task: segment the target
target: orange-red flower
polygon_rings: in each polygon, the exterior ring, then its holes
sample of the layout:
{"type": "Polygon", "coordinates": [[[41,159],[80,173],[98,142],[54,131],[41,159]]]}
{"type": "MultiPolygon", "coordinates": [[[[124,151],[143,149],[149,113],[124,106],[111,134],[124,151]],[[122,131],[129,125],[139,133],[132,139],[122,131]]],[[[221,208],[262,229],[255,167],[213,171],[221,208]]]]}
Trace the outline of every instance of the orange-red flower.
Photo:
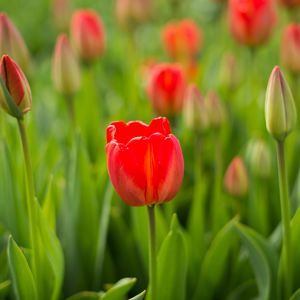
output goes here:
{"type": "Polygon", "coordinates": [[[163,28],[162,33],[162,41],[165,49],[168,54],[173,58],[177,60],[188,59],[194,59],[198,54],[202,46],[202,33],[200,29],[194,21],[189,19],[178,22],[170,22],[163,28]]]}
{"type": "Polygon", "coordinates": [[[31,110],[31,106],[32,100],[30,87],[26,78],[24,74],[20,68],[8,55],[4,55],[1,59],[0,64],[0,106],[7,112],[13,116],[18,118],[22,118],[23,114],[31,110]]]}
{"type": "Polygon", "coordinates": [[[182,110],[183,102],[185,91],[187,84],[185,75],[180,65],[176,64],[158,64],[152,69],[148,85],[148,94],[150,99],[152,103],[153,108],[158,114],[165,115],[173,115],[177,114],[182,110]]]}
{"type": "Polygon", "coordinates": [[[74,47],[78,54],[83,60],[90,61],[100,57],[103,53],[105,46],[105,36],[104,27],[100,18],[95,11],[89,9],[87,10],[79,10],[74,13],[72,17],[71,24],[71,35],[74,47]]]}
{"type": "Polygon", "coordinates": [[[0,56],[5,54],[11,56],[26,72],[30,63],[29,53],[25,43],[20,33],[13,23],[5,13],[0,13],[0,56]]]}
{"type": "Polygon", "coordinates": [[[133,121],[128,123],[120,122],[113,122],[107,128],[107,143],[106,147],[108,171],[113,185],[119,195],[128,205],[137,206],[156,204],[166,202],[172,199],[179,190],[182,182],[184,170],[184,162],[180,144],[176,137],[172,134],[168,120],[162,116],[153,120],[147,125],[139,121],[133,121]]]}
{"type": "Polygon", "coordinates": [[[290,24],[285,28],[282,36],[281,45],[281,61],[284,67],[288,70],[295,73],[300,73],[300,25],[296,24],[290,24]]]}
{"type": "Polygon", "coordinates": [[[257,46],[267,41],[271,34],[276,20],[276,14],[274,9],[272,0],[229,0],[229,22],[230,30],[234,38],[240,43],[249,46],[257,46]]]}

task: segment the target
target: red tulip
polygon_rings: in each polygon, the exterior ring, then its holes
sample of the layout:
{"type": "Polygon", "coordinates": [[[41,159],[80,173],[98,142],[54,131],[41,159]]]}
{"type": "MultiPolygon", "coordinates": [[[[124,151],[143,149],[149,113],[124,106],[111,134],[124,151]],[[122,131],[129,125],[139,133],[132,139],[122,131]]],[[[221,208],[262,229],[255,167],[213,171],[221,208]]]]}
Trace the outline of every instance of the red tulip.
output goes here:
{"type": "Polygon", "coordinates": [[[260,45],[267,41],[271,34],[276,20],[276,14],[274,9],[272,0],[229,0],[229,23],[231,32],[234,38],[240,43],[251,47],[260,45]]]}
{"type": "Polygon", "coordinates": [[[0,104],[3,109],[13,116],[18,118],[22,118],[23,114],[31,110],[31,106],[32,100],[30,87],[26,78],[24,74],[17,64],[7,55],[5,55],[1,58],[0,65],[0,104]]]}
{"type": "Polygon", "coordinates": [[[133,121],[128,123],[120,122],[113,122],[107,128],[107,143],[106,147],[108,170],[112,183],[118,194],[128,205],[135,206],[149,205],[161,203],[169,201],[176,195],[180,188],[182,182],[184,170],[184,161],[180,145],[178,139],[171,132],[170,126],[167,118],[160,117],[153,120],[147,125],[139,121],[133,121]]]}
{"type": "Polygon", "coordinates": [[[176,64],[157,64],[153,69],[151,73],[150,78],[148,85],[148,94],[151,101],[154,109],[158,114],[167,115],[174,115],[178,113],[182,110],[184,96],[187,83],[185,75],[180,65],[176,64]]]}
{"type": "Polygon", "coordinates": [[[198,54],[201,48],[202,44],[202,33],[200,29],[197,25],[193,20],[188,19],[177,22],[170,22],[163,28],[162,33],[162,40],[164,47],[169,55],[175,59],[178,60],[195,58],[198,54]]]}
{"type": "Polygon", "coordinates": [[[243,160],[239,157],[235,157],[231,162],[227,169],[224,179],[224,186],[226,190],[230,195],[238,197],[241,197],[246,195],[248,191],[248,177],[246,169],[243,160]]]}
{"type": "Polygon", "coordinates": [[[296,24],[290,24],[285,28],[282,36],[281,47],[281,61],[284,67],[288,70],[294,73],[300,73],[300,25],[296,24]]]}
{"type": "Polygon", "coordinates": [[[96,59],[102,55],[105,47],[105,34],[103,25],[101,19],[94,10],[78,10],[73,14],[71,22],[71,35],[72,39],[75,49],[80,57],[84,60],[89,61],[96,59]]]}
{"type": "Polygon", "coordinates": [[[10,55],[13,59],[17,61],[20,66],[25,70],[27,70],[30,62],[29,53],[25,43],[19,31],[5,13],[0,13],[0,56],[5,54],[10,55]]]}

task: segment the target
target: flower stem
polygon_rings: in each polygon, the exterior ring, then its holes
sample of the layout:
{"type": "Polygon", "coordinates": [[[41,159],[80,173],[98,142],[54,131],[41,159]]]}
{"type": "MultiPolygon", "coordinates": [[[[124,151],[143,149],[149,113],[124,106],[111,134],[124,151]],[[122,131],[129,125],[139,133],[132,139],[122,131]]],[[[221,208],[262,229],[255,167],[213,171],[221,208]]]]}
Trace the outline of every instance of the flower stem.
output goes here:
{"type": "Polygon", "coordinates": [[[74,104],[74,96],[70,95],[65,95],[65,101],[67,108],[68,112],[71,122],[72,125],[75,130],[76,124],[76,118],[74,104]]]}
{"type": "Polygon", "coordinates": [[[286,171],[284,142],[277,142],[277,151],[278,169],[280,192],[280,197],[281,215],[283,227],[283,264],[285,287],[285,298],[288,300],[291,294],[292,280],[292,270],[291,265],[292,267],[291,254],[291,245],[290,222],[290,207],[288,191],[287,175],[286,171]]]}
{"type": "Polygon", "coordinates": [[[149,228],[148,226],[149,232],[149,278],[150,282],[151,300],[157,300],[157,289],[156,268],[156,232],[155,211],[155,205],[151,205],[153,206],[148,206],[148,214],[149,228]]]}
{"type": "Polygon", "coordinates": [[[38,250],[36,242],[37,240],[37,235],[36,231],[37,227],[37,218],[35,194],[34,184],[33,177],[31,162],[27,136],[25,127],[23,119],[18,119],[18,123],[20,135],[22,143],[25,164],[26,174],[27,193],[26,199],[26,203],[28,216],[29,228],[30,244],[32,253],[31,260],[31,267],[34,277],[37,278],[37,262],[36,264],[37,256],[37,250],[38,250]]]}

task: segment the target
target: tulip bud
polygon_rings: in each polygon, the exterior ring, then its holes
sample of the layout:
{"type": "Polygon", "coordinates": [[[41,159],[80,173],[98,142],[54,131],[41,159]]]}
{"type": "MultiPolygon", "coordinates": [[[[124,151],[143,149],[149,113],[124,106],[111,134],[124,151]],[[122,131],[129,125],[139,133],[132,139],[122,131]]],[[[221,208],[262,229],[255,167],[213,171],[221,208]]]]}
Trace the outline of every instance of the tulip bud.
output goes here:
{"type": "Polygon", "coordinates": [[[240,73],[238,63],[235,56],[230,53],[228,53],[224,55],[221,65],[220,72],[220,80],[223,86],[229,89],[229,90],[233,90],[237,87],[240,82],[240,73]]]}
{"type": "Polygon", "coordinates": [[[103,54],[105,46],[105,34],[103,25],[101,19],[94,10],[78,10],[73,14],[71,22],[71,26],[70,31],[75,50],[82,59],[86,61],[91,61],[99,57],[103,54]]]}
{"type": "Polygon", "coordinates": [[[233,196],[238,197],[242,197],[246,195],[248,191],[248,177],[246,169],[243,161],[240,157],[236,156],[231,162],[226,171],[224,179],[224,186],[227,193],[233,196]]]}
{"type": "Polygon", "coordinates": [[[5,54],[10,56],[26,71],[28,70],[30,61],[29,57],[29,53],[25,43],[21,35],[15,26],[5,13],[0,13],[0,56],[5,55],[5,54]]]}
{"type": "Polygon", "coordinates": [[[181,112],[183,104],[183,100],[186,87],[187,84],[185,75],[180,65],[176,64],[156,64],[151,72],[151,77],[148,84],[148,94],[155,112],[161,115],[175,115],[181,112]]]}
{"type": "Polygon", "coordinates": [[[263,140],[258,139],[256,140],[251,140],[248,145],[247,148],[247,158],[249,162],[249,164],[254,175],[260,178],[266,178],[270,176],[272,169],[271,154],[269,149],[267,145],[263,140]]]}
{"type": "Polygon", "coordinates": [[[126,204],[133,206],[152,205],[169,201],[173,198],[179,190],[182,182],[184,171],[184,162],[182,152],[179,141],[171,132],[170,124],[166,118],[159,117],[151,121],[149,125],[139,121],[132,121],[128,123],[120,122],[113,122],[107,128],[107,141],[106,148],[108,172],[113,185],[119,195],[126,204]]]}
{"type": "Polygon", "coordinates": [[[273,30],[276,20],[276,15],[273,4],[273,0],[229,0],[229,22],[230,30],[234,38],[240,43],[251,47],[260,45],[267,41],[271,34],[273,30]]]}
{"type": "Polygon", "coordinates": [[[61,31],[66,31],[68,27],[70,21],[71,15],[71,5],[70,0],[53,0],[52,6],[54,23],[55,23],[56,27],[61,31]]]}
{"type": "Polygon", "coordinates": [[[80,86],[80,70],[78,62],[69,43],[67,36],[65,34],[61,34],[57,39],[53,58],[52,71],[52,76],[55,88],[60,92],[65,95],[71,95],[75,94],[78,90],[80,86]]]}
{"type": "Polygon", "coordinates": [[[190,84],[187,89],[185,94],[184,101],[183,117],[186,125],[188,129],[202,130],[207,128],[209,122],[204,99],[198,88],[194,84],[190,84]]]}
{"type": "Polygon", "coordinates": [[[116,16],[118,21],[120,25],[128,29],[136,27],[139,24],[143,23],[148,20],[151,15],[152,9],[152,0],[117,0],[116,3],[116,16]]]}
{"type": "Polygon", "coordinates": [[[281,45],[281,61],[284,67],[288,70],[296,74],[300,74],[300,25],[294,24],[290,24],[285,28],[282,36],[281,45]]]}
{"type": "Polygon", "coordinates": [[[173,58],[177,60],[181,61],[187,58],[190,59],[195,59],[199,53],[202,46],[202,33],[200,29],[194,21],[189,19],[178,22],[170,22],[163,28],[162,33],[162,41],[165,49],[168,54],[173,58]]]}
{"type": "Polygon", "coordinates": [[[290,89],[279,67],[277,65],[273,70],[270,76],[266,93],[265,110],[266,126],[268,131],[275,139],[279,141],[283,141],[286,137],[296,125],[297,117],[297,113],[296,108],[292,94],[290,89]]]}
{"type": "Polygon", "coordinates": [[[217,129],[221,127],[225,120],[226,116],[225,108],[218,95],[213,91],[209,91],[206,97],[206,103],[209,120],[210,126],[217,129]]]}
{"type": "Polygon", "coordinates": [[[0,65],[0,104],[3,109],[8,113],[16,118],[21,119],[26,112],[30,111],[31,107],[32,100],[30,87],[26,78],[24,74],[17,64],[7,55],[5,55],[1,58],[0,65]]]}

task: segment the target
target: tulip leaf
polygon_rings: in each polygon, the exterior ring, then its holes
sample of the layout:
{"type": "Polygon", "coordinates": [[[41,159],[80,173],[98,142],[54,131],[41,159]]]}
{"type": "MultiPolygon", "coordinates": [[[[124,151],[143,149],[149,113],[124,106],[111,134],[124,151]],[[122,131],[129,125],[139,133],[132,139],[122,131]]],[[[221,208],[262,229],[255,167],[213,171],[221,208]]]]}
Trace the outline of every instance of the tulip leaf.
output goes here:
{"type": "MultiPolygon", "coordinates": [[[[186,293],[187,262],[187,250],[185,238],[179,224],[176,214],[174,214],[172,218],[170,230],[163,242],[159,251],[157,259],[157,280],[158,300],[181,300],[185,299],[186,293]]],[[[146,296],[148,297],[151,292],[146,296]]]]}
{"type": "Polygon", "coordinates": [[[96,292],[84,291],[67,298],[66,300],[100,300],[101,298],[101,293],[96,292]]]}
{"type": "Polygon", "coordinates": [[[300,300],[300,287],[290,298],[289,300],[300,300]]]}
{"type": "Polygon", "coordinates": [[[22,300],[32,300],[37,299],[36,287],[33,276],[27,261],[22,251],[18,246],[11,236],[10,237],[8,243],[8,257],[9,267],[11,275],[13,286],[15,293],[17,299],[22,300]]]}
{"type": "Polygon", "coordinates": [[[135,284],[136,280],[135,278],[124,278],[119,281],[111,288],[101,297],[101,300],[123,300],[124,298],[132,287],[135,284]]]}
{"type": "Polygon", "coordinates": [[[10,94],[6,86],[2,77],[0,77],[0,86],[4,95],[4,99],[5,98],[9,114],[17,118],[17,119],[21,119],[23,118],[23,114],[20,110],[16,104],[14,100],[10,94]]]}
{"type": "Polygon", "coordinates": [[[128,299],[131,300],[143,300],[146,294],[146,291],[145,291],[141,292],[141,293],[137,295],[132,298],[128,299]]]}
{"type": "Polygon", "coordinates": [[[11,286],[11,282],[10,280],[6,280],[6,281],[0,283],[0,299],[5,298],[8,294],[10,291],[11,286]]]}
{"type": "Polygon", "coordinates": [[[205,300],[212,299],[217,288],[225,274],[225,269],[228,255],[229,255],[231,247],[235,244],[236,236],[234,230],[234,226],[237,222],[237,220],[233,219],[226,224],[216,235],[205,255],[202,265],[199,278],[198,283],[193,299],[196,300],[200,299],[205,300]]]}
{"type": "Polygon", "coordinates": [[[52,198],[52,190],[53,176],[51,176],[49,181],[46,194],[44,200],[42,210],[43,210],[43,214],[45,217],[47,221],[47,222],[52,230],[55,230],[56,226],[56,220],[55,203],[52,198]]]}
{"type": "Polygon", "coordinates": [[[236,228],[246,249],[248,253],[251,264],[256,278],[256,282],[258,287],[259,297],[256,299],[265,300],[271,300],[277,299],[278,289],[277,281],[278,259],[276,252],[272,247],[271,244],[255,231],[241,224],[237,224],[236,228]]]}

